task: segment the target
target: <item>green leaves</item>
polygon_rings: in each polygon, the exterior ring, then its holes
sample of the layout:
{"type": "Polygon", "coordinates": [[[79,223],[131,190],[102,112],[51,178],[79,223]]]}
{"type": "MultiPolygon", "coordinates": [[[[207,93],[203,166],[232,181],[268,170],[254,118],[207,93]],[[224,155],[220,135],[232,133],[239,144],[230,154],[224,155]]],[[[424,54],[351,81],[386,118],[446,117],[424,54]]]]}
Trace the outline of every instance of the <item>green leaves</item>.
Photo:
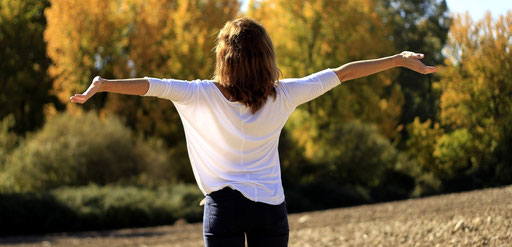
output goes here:
{"type": "Polygon", "coordinates": [[[68,113],[54,116],[41,130],[32,136],[10,154],[2,176],[2,186],[5,191],[45,191],[63,186],[71,186],[86,185],[92,182],[99,184],[122,183],[143,184],[149,186],[153,186],[163,182],[168,183],[178,180],[178,175],[171,170],[179,168],[178,162],[172,162],[164,146],[154,142],[149,142],[138,138],[116,118],[112,117],[100,119],[93,113],[82,115],[73,115],[68,113]]]}
{"type": "Polygon", "coordinates": [[[15,121],[14,131],[22,134],[40,127],[44,121],[45,110],[54,100],[50,92],[52,85],[51,80],[47,73],[47,69],[51,62],[46,56],[46,45],[43,39],[43,32],[46,26],[46,21],[43,10],[49,5],[48,1],[29,0],[25,1],[11,0],[0,1],[0,58],[0,76],[2,80],[0,90],[0,120],[12,113],[15,121]]]}

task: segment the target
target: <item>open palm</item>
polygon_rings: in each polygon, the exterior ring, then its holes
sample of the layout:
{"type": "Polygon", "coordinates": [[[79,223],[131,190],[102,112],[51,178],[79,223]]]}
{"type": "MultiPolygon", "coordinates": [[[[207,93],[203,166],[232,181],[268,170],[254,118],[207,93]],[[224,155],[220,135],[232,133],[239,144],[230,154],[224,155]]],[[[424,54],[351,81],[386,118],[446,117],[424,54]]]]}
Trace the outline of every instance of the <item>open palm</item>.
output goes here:
{"type": "Polygon", "coordinates": [[[401,63],[400,63],[402,66],[423,74],[428,74],[432,73],[437,72],[437,68],[432,66],[427,66],[419,60],[424,58],[424,55],[420,53],[416,53],[408,51],[403,51],[403,52],[399,54],[401,58],[401,63]]]}
{"type": "Polygon", "coordinates": [[[103,80],[100,76],[96,76],[89,87],[84,93],[80,94],[74,94],[76,95],[70,97],[70,101],[74,103],[78,103],[82,104],[84,103],[95,94],[95,93],[100,92],[101,85],[101,81],[103,80]]]}

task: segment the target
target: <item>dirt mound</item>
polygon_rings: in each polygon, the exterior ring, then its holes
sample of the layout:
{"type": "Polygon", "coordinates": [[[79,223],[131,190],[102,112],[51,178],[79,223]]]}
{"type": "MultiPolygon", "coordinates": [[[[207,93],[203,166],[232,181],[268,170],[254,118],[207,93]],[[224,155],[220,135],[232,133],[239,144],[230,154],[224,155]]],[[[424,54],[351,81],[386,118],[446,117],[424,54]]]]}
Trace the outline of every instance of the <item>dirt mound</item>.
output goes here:
{"type": "MultiPolygon", "coordinates": [[[[290,246],[304,247],[339,246],[512,246],[512,186],[490,189],[394,202],[296,214],[290,215],[290,246]]],[[[9,238],[0,239],[0,244],[7,246],[102,246],[108,247],[127,246],[175,246],[192,247],[203,246],[201,224],[191,224],[180,223],[170,226],[112,231],[9,238]]]]}

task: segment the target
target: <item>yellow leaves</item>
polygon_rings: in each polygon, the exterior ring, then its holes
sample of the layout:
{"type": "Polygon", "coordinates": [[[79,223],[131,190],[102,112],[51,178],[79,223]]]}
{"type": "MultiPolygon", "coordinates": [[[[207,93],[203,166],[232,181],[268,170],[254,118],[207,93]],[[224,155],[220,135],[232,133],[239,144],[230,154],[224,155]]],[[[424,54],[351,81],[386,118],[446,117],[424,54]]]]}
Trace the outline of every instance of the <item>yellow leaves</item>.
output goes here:
{"type": "Polygon", "coordinates": [[[315,156],[318,156],[319,145],[318,140],[319,136],[319,132],[318,125],[314,118],[306,111],[299,109],[297,109],[290,117],[286,125],[288,129],[291,129],[291,135],[292,139],[296,141],[298,146],[303,148],[304,152],[303,155],[308,159],[314,159],[315,156]]]}
{"type": "Polygon", "coordinates": [[[448,171],[449,169],[456,170],[469,165],[476,167],[490,161],[497,145],[501,141],[500,130],[512,114],[512,102],[510,98],[512,91],[512,70],[508,69],[512,67],[512,58],[506,53],[512,46],[510,39],[512,35],[512,10],[505,15],[494,18],[488,13],[482,20],[473,21],[468,14],[455,16],[449,35],[450,39],[446,49],[448,56],[445,62],[445,66],[440,71],[441,80],[437,85],[441,89],[440,108],[440,118],[442,125],[453,131],[445,134],[437,140],[432,156],[439,166],[448,171]]]}
{"type": "MultiPolygon", "coordinates": [[[[302,10],[304,18],[309,19],[310,19],[314,18],[317,10],[316,10],[314,5],[309,1],[305,1],[304,6],[303,4],[302,10]]],[[[318,4],[315,5],[318,6],[318,4]]],[[[316,1],[319,2],[321,1],[316,1]]]]}
{"type": "MultiPolygon", "coordinates": [[[[345,63],[356,60],[375,58],[392,54],[394,47],[387,37],[390,27],[384,26],[379,15],[375,13],[375,2],[370,0],[308,0],[304,1],[294,0],[263,0],[250,3],[249,16],[257,20],[263,24],[271,37],[276,51],[278,66],[283,73],[284,77],[301,77],[328,68],[338,67],[345,63]]],[[[313,121],[305,121],[306,129],[302,126],[290,124],[285,128],[292,133],[292,137],[305,151],[305,156],[311,158],[317,150],[314,144],[318,138],[318,132],[330,133],[326,129],[331,123],[342,124],[359,118],[364,122],[378,123],[379,132],[389,138],[394,138],[398,136],[400,126],[398,124],[404,99],[399,87],[394,89],[387,95],[383,95],[384,88],[391,85],[397,73],[382,73],[371,77],[362,79],[356,84],[351,83],[335,89],[310,103],[300,107],[302,114],[307,113],[313,121]]],[[[292,114],[290,121],[294,121],[298,116],[292,114]]]]}
{"type": "Polygon", "coordinates": [[[441,97],[441,119],[443,123],[454,128],[483,126],[485,119],[493,119],[507,113],[499,106],[510,105],[504,95],[512,91],[512,72],[508,68],[512,67],[512,59],[506,55],[506,50],[512,48],[510,40],[512,33],[512,12],[508,12],[507,16],[501,16],[494,20],[489,12],[482,20],[475,22],[467,15],[457,15],[450,30],[450,40],[448,48],[449,56],[446,62],[446,68],[440,72],[442,78],[440,83],[443,93],[441,97]]]}
{"type": "Polygon", "coordinates": [[[10,1],[2,0],[0,3],[0,16],[8,21],[17,16],[20,14],[20,9],[22,9],[21,7],[24,2],[22,1],[10,1]]]}
{"type": "Polygon", "coordinates": [[[251,7],[250,16],[261,22],[265,26],[273,41],[277,53],[278,65],[283,71],[285,77],[291,77],[302,76],[329,67],[339,66],[343,63],[358,59],[376,57],[380,55],[389,54],[392,45],[386,37],[387,30],[382,24],[379,16],[374,13],[375,6],[371,0],[346,0],[324,1],[319,0],[299,1],[287,1],[283,0],[271,1],[266,1],[259,1],[257,6],[251,7]]]}
{"type": "Polygon", "coordinates": [[[109,15],[109,12],[113,7],[112,1],[105,1],[91,0],[74,2],[76,1],[72,1],[54,0],[50,8],[45,11],[48,24],[44,35],[47,42],[47,48],[48,56],[53,60],[54,64],[50,69],[50,74],[55,78],[54,82],[54,86],[58,93],[58,97],[65,103],[74,89],[84,89],[89,82],[88,76],[81,72],[86,68],[89,70],[94,67],[94,55],[99,46],[107,47],[111,40],[112,30],[116,30],[115,19],[115,15],[109,15]]]}
{"type": "Polygon", "coordinates": [[[381,99],[379,103],[379,105],[381,109],[382,110],[386,110],[388,106],[388,103],[386,99],[381,99]]]}
{"type": "Polygon", "coordinates": [[[409,133],[409,137],[406,142],[409,151],[412,156],[415,157],[418,162],[420,167],[426,171],[438,171],[438,163],[436,158],[434,155],[434,151],[438,140],[444,133],[443,129],[439,125],[438,123],[434,123],[429,119],[422,123],[417,116],[412,123],[407,126],[407,132],[409,133]]]}
{"type": "MultiPolygon", "coordinates": [[[[215,59],[212,49],[214,45],[215,34],[227,20],[233,19],[239,10],[239,3],[235,0],[150,0],[146,1],[132,0],[114,1],[92,0],[75,1],[61,0],[52,0],[51,5],[46,11],[48,26],[45,32],[45,38],[48,44],[48,54],[54,64],[49,70],[54,79],[54,90],[62,102],[67,103],[70,95],[80,92],[86,89],[94,76],[99,75],[105,78],[121,78],[151,76],[156,77],[185,79],[208,78],[212,75],[215,59]]],[[[95,103],[101,114],[118,114],[133,128],[147,134],[158,135],[173,142],[182,136],[177,114],[170,102],[159,102],[155,99],[131,97],[112,94],[106,94],[93,99],[86,108],[95,103]]],[[[78,111],[83,107],[68,103],[67,108],[71,111],[78,111]]]]}
{"type": "MultiPolygon", "coordinates": [[[[87,0],[81,1],[52,0],[51,8],[47,9],[48,27],[45,33],[45,38],[48,42],[48,53],[54,63],[51,73],[55,78],[56,88],[62,101],[66,102],[72,90],[86,87],[95,72],[107,77],[128,77],[132,72],[127,63],[132,60],[135,74],[161,76],[172,74],[173,77],[191,77],[193,69],[182,71],[184,67],[213,67],[213,60],[211,52],[214,37],[207,37],[222,26],[226,20],[231,19],[238,12],[238,2],[234,0],[212,1],[186,0],[173,1],[165,0],[136,1],[134,0],[118,1],[87,0]],[[187,64],[187,66],[179,65],[177,70],[166,65],[187,64]],[[101,62],[106,63],[104,67],[98,66],[101,62]],[[197,66],[194,63],[203,65],[197,66]]],[[[196,77],[210,77],[204,69],[201,74],[195,74],[196,77]]]]}
{"type": "Polygon", "coordinates": [[[471,90],[468,90],[468,86],[471,82],[459,76],[454,76],[453,73],[457,73],[455,68],[446,67],[446,68],[441,69],[440,73],[443,79],[440,84],[442,88],[441,103],[441,122],[445,125],[455,128],[467,126],[464,122],[468,120],[464,117],[469,113],[467,108],[460,102],[468,102],[471,98],[471,90]]]}

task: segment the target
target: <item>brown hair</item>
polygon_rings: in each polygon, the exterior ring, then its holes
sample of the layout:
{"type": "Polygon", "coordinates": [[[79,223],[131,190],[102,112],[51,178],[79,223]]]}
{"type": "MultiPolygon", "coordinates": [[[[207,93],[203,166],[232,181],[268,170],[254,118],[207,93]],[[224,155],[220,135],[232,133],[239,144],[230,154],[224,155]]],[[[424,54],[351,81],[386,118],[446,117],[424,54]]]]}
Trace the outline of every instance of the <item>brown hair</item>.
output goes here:
{"type": "Polygon", "coordinates": [[[281,73],[276,64],[273,45],[264,27],[253,20],[248,18],[241,18],[227,22],[220,31],[217,37],[216,54],[216,65],[214,77],[213,79],[220,83],[229,93],[231,99],[242,103],[251,109],[252,115],[256,112],[263,106],[266,101],[268,96],[276,97],[276,87],[281,73]]]}

